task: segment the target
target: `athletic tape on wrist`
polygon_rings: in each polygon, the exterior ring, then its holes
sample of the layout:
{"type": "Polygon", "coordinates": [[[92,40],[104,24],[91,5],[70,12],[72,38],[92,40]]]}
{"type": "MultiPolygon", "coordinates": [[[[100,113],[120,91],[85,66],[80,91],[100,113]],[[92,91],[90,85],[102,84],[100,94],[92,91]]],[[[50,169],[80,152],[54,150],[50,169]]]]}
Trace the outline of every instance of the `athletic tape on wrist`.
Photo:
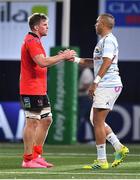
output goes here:
{"type": "Polygon", "coordinates": [[[98,84],[100,82],[101,78],[98,74],[94,80],[95,81],[93,82],[98,84]]]}
{"type": "Polygon", "coordinates": [[[79,63],[80,62],[80,58],[78,57],[74,57],[74,61],[75,63],[79,63]]]}

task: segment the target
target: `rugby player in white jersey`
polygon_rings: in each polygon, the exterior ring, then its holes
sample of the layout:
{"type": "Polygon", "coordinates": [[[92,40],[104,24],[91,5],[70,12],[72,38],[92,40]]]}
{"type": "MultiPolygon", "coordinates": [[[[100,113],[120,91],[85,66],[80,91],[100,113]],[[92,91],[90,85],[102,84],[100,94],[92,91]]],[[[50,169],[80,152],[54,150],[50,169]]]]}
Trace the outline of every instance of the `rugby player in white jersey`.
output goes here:
{"type": "Polygon", "coordinates": [[[113,108],[115,102],[119,96],[122,90],[122,84],[121,79],[119,74],[118,63],[118,43],[116,37],[112,34],[112,30],[114,26],[115,22],[114,17],[110,14],[101,14],[97,19],[95,26],[96,32],[100,37],[100,39],[95,48],[93,54],[93,59],[87,58],[83,58],[75,57],[72,61],[79,64],[84,65],[91,67],[93,66],[95,79],[93,83],[89,89],[89,94],[93,99],[93,103],[90,116],[91,122],[94,127],[95,136],[97,152],[97,158],[92,165],[87,165],[83,167],[86,169],[108,169],[109,167],[106,154],[106,139],[110,142],[115,149],[115,159],[111,166],[115,167],[122,163],[124,159],[129,152],[129,149],[121,143],[110,127],[105,121],[108,114],[113,108]]]}

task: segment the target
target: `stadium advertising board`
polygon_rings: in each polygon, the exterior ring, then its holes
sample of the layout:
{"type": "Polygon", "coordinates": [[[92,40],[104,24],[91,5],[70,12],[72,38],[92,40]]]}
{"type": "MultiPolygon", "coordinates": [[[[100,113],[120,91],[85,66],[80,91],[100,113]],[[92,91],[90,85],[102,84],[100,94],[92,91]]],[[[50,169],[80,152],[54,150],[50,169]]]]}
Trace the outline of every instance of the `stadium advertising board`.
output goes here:
{"type": "Polygon", "coordinates": [[[27,32],[30,31],[28,25],[28,16],[29,16],[33,13],[37,12],[41,13],[45,13],[49,18],[50,19],[49,24],[49,32],[47,37],[42,38],[43,45],[46,50],[47,54],[49,54],[49,49],[55,45],[55,19],[56,7],[55,9],[56,4],[55,1],[44,2],[44,3],[40,1],[39,3],[37,2],[0,2],[0,42],[0,60],[20,60],[20,48],[23,41],[23,39],[27,32]]]}
{"type": "MultiPolygon", "coordinates": [[[[138,105],[131,104],[127,105],[123,104],[118,104],[116,105],[115,105],[113,110],[109,116],[107,121],[113,129],[116,133],[117,131],[117,136],[124,142],[131,143],[140,141],[140,106],[138,105]]],[[[24,125],[25,120],[23,111],[20,107],[20,106],[19,102],[1,102],[0,105],[0,141],[14,141],[21,140],[22,138],[22,132],[24,125]]],[[[59,124],[59,128],[62,129],[61,125],[64,126],[62,125],[64,124],[59,124]]],[[[55,136],[57,135],[59,139],[59,135],[55,134],[55,136]]]]}
{"type": "MultiPolygon", "coordinates": [[[[77,89],[78,69],[78,65],[74,63],[66,62],[61,62],[61,63],[51,67],[49,70],[49,75],[50,81],[48,81],[48,93],[50,98],[53,116],[53,123],[51,127],[49,132],[48,143],[53,144],[74,144],[76,141],[77,121],[77,89]]],[[[51,48],[51,55],[53,55],[57,54],[60,50],[65,49],[64,47],[54,47],[56,48],[51,48]]],[[[79,48],[75,47],[70,47],[68,48],[73,49],[79,54],[79,48]]]]}
{"type": "Polygon", "coordinates": [[[99,14],[104,13],[108,13],[112,14],[115,18],[116,20],[116,24],[114,29],[114,33],[117,37],[118,39],[120,52],[119,59],[125,61],[132,61],[132,60],[136,61],[140,61],[140,53],[139,49],[140,45],[140,35],[139,37],[140,31],[140,0],[104,0],[106,1],[100,0],[99,9],[99,14]]]}

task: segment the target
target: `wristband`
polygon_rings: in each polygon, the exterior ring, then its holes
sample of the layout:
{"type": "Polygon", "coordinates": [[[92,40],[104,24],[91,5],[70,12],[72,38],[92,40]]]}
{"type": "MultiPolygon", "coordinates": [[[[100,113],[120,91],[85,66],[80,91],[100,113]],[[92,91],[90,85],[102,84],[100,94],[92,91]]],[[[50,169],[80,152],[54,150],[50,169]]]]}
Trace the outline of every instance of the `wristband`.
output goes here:
{"type": "Polygon", "coordinates": [[[101,78],[98,74],[94,80],[95,81],[93,82],[98,84],[100,82],[101,78]]]}
{"type": "Polygon", "coordinates": [[[74,61],[72,62],[79,63],[81,58],[77,57],[74,57],[74,61]]]}

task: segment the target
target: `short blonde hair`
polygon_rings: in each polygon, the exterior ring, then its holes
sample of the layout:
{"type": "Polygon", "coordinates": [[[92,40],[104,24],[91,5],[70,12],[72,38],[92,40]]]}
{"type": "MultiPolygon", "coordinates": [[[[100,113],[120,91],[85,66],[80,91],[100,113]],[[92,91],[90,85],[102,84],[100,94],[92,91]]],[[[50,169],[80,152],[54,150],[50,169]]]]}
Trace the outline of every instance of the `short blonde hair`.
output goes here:
{"type": "Polygon", "coordinates": [[[45,14],[41,13],[36,13],[32,14],[31,16],[29,16],[28,20],[29,26],[31,30],[35,28],[33,27],[39,24],[41,20],[48,20],[48,18],[45,14]]]}
{"type": "Polygon", "coordinates": [[[111,29],[114,27],[115,23],[115,19],[113,15],[106,13],[102,14],[100,16],[103,20],[108,28],[111,29]]]}

